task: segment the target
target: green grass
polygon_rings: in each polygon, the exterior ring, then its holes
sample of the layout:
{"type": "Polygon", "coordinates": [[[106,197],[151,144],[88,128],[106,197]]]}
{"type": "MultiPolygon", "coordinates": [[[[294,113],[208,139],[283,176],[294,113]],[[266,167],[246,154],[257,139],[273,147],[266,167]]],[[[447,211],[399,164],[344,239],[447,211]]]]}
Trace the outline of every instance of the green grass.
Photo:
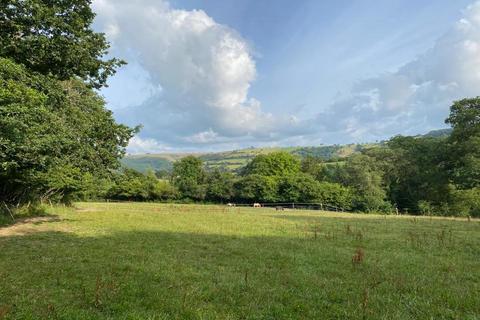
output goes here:
{"type": "Polygon", "coordinates": [[[480,319],[480,222],[476,220],[401,217],[296,211],[275,211],[271,209],[233,208],[192,205],[78,203],[77,209],[49,208],[50,217],[0,229],[0,319],[290,319],[480,319]],[[358,263],[351,262],[355,254],[363,256],[358,263]]]}

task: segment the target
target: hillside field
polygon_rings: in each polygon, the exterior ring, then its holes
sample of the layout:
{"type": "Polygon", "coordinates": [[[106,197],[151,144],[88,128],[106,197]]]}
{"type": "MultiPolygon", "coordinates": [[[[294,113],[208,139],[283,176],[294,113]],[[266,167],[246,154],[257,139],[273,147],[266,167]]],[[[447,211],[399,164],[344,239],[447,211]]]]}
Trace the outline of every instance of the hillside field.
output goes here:
{"type": "Polygon", "coordinates": [[[260,148],[253,148],[238,150],[220,152],[202,153],[168,153],[127,155],[121,160],[122,166],[144,172],[148,170],[171,170],[174,162],[188,155],[194,155],[202,160],[207,170],[219,169],[233,172],[238,170],[243,167],[256,156],[262,154],[266,154],[278,151],[284,151],[302,158],[308,156],[318,157],[324,160],[332,160],[341,159],[358,152],[365,148],[375,146],[375,144],[353,144],[349,145],[336,145],[328,146],[306,147],[260,148]]]}
{"type": "Polygon", "coordinates": [[[128,203],[77,203],[74,208],[54,207],[48,209],[48,216],[25,221],[0,229],[0,319],[472,319],[480,319],[480,221],[476,220],[402,216],[387,216],[305,211],[277,211],[266,208],[230,208],[222,206],[128,203]]]}
{"type": "MultiPolygon", "coordinates": [[[[189,155],[193,155],[202,159],[207,170],[219,169],[229,171],[237,171],[243,167],[256,156],[262,154],[266,154],[278,151],[285,151],[302,158],[309,156],[320,158],[326,161],[339,161],[353,154],[361,152],[362,150],[383,145],[383,141],[374,143],[353,144],[341,145],[323,145],[317,146],[295,147],[250,148],[238,150],[218,152],[190,153],[173,153],[141,154],[127,155],[121,160],[122,166],[144,172],[148,170],[171,170],[173,163],[182,158],[189,155]]],[[[431,131],[423,135],[418,135],[415,137],[447,137],[450,133],[452,129],[440,129],[431,131]]]]}

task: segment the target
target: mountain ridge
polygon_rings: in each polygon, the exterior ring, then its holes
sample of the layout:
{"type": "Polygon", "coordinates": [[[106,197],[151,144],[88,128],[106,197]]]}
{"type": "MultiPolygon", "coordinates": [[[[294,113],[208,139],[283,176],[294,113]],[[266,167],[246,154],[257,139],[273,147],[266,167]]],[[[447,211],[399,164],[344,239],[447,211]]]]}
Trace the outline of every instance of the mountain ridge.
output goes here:
{"type": "MultiPolygon", "coordinates": [[[[236,171],[244,166],[257,155],[280,151],[284,151],[289,152],[302,158],[309,156],[319,157],[327,161],[332,160],[345,158],[355,153],[361,152],[364,148],[369,148],[381,145],[384,141],[370,143],[322,145],[318,146],[287,147],[248,148],[236,150],[216,152],[196,152],[174,153],[151,153],[126,155],[121,161],[122,166],[144,172],[151,170],[157,171],[162,170],[171,170],[174,162],[186,156],[193,155],[198,157],[203,160],[207,169],[218,169],[230,171],[236,171]]],[[[434,130],[422,135],[417,135],[413,137],[428,137],[435,138],[448,136],[452,129],[441,129],[434,130]]]]}

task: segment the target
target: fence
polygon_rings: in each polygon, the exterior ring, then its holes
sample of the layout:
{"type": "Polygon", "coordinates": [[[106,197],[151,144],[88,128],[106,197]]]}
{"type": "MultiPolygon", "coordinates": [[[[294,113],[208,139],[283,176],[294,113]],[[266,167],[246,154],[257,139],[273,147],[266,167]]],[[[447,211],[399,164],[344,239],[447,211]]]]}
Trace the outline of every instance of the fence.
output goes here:
{"type": "MultiPolygon", "coordinates": [[[[275,208],[280,207],[284,209],[303,210],[319,210],[324,211],[345,212],[349,212],[351,211],[333,205],[321,203],[307,203],[285,202],[273,202],[271,203],[258,203],[263,207],[268,207],[275,208]]],[[[253,204],[236,204],[236,206],[253,207],[253,204]]]]}

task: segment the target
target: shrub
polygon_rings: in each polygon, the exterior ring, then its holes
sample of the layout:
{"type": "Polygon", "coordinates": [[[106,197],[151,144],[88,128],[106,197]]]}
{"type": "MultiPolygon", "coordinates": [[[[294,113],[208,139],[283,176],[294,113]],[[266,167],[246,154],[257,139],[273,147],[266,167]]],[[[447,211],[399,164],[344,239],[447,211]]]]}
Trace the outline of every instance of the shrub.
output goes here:
{"type": "Polygon", "coordinates": [[[352,190],[337,183],[322,182],[318,184],[318,194],[317,198],[320,202],[331,205],[348,210],[352,209],[353,204],[354,200],[354,194],[352,190]]]}
{"type": "Polygon", "coordinates": [[[278,201],[278,186],[277,179],[270,177],[255,174],[251,174],[241,178],[237,183],[235,183],[236,198],[241,201],[253,201],[270,202],[274,202],[278,201]]]}

